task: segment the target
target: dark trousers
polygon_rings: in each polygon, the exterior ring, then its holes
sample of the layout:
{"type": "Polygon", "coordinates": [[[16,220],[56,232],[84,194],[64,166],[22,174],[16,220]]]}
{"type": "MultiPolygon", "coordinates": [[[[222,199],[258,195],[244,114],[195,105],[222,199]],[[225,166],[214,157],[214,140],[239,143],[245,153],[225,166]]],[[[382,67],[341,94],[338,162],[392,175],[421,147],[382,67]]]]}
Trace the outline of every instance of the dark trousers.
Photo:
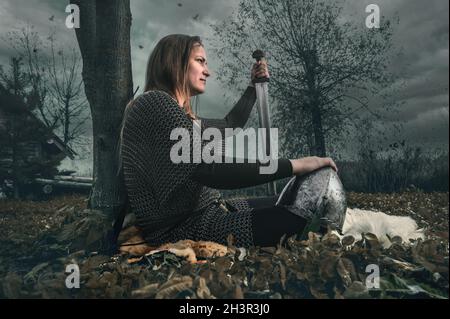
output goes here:
{"type": "Polygon", "coordinates": [[[268,246],[275,246],[279,243],[282,236],[286,234],[285,240],[295,234],[301,234],[307,224],[307,220],[288,211],[288,210],[274,206],[279,196],[275,196],[271,197],[253,198],[247,200],[250,206],[254,209],[252,221],[254,245],[263,247],[268,246]]]}

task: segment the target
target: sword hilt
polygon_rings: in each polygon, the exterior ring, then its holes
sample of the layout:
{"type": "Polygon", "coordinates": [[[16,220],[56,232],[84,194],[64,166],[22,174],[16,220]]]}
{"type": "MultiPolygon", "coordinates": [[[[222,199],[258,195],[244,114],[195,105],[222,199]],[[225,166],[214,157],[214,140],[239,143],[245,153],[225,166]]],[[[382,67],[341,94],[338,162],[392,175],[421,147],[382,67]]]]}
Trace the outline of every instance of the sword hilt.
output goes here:
{"type": "MultiPolygon", "coordinates": [[[[256,61],[260,61],[264,59],[265,59],[265,53],[261,50],[258,49],[253,52],[252,57],[256,59],[256,61]]],[[[256,77],[251,81],[254,83],[261,83],[268,82],[270,81],[268,77],[262,77],[258,78],[256,77]]]]}

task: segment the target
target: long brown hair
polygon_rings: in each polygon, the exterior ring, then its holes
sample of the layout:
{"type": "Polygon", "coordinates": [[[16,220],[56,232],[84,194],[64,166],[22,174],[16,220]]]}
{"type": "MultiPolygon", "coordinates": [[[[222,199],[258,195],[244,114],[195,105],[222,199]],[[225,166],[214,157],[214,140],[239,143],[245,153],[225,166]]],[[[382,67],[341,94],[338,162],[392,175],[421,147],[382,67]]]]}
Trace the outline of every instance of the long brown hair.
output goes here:
{"type": "Polygon", "coordinates": [[[203,46],[200,37],[196,36],[191,36],[180,34],[173,34],[165,37],[160,40],[152,52],[148,60],[146,74],[146,81],[144,91],[155,90],[160,90],[164,91],[172,96],[176,99],[177,94],[182,96],[185,100],[183,107],[184,111],[194,120],[196,115],[193,113],[190,101],[191,93],[188,78],[189,58],[192,50],[196,45],[203,46]]]}

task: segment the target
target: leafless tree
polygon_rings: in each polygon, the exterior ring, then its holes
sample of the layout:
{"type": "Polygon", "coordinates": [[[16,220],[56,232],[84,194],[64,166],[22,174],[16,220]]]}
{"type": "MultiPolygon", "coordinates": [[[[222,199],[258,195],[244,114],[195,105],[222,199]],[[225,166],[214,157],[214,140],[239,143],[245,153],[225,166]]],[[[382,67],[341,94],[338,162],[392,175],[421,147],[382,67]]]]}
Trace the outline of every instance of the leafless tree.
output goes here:
{"type": "Polygon", "coordinates": [[[61,48],[56,50],[55,48],[53,35],[49,37],[50,42],[51,54],[48,65],[49,81],[48,90],[52,99],[53,109],[57,112],[60,125],[62,129],[62,138],[65,144],[73,148],[75,147],[86,146],[86,140],[84,136],[86,135],[86,121],[91,119],[86,98],[83,89],[83,81],[81,75],[81,58],[75,48],[72,48],[68,54],[61,48]]]}
{"type": "Polygon", "coordinates": [[[286,0],[282,1],[268,0],[242,0],[236,14],[232,17],[212,26],[215,32],[213,40],[215,53],[221,57],[222,64],[217,75],[230,87],[235,87],[242,77],[254,49],[262,49],[267,52],[271,72],[270,93],[276,106],[274,119],[280,130],[280,136],[284,136],[283,148],[290,150],[291,156],[296,156],[306,143],[309,147],[310,154],[322,156],[326,156],[326,139],[342,132],[360,111],[370,112],[375,117],[380,116],[372,108],[369,102],[372,97],[379,95],[393,83],[394,77],[386,71],[389,64],[392,45],[392,22],[382,16],[380,29],[369,29],[363,26],[365,15],[359,25],[349,20],[343,22],[342,7],[339,2],[315,0],[286,0]]]}
{"type": "Polygon", "coordinates": [[[81,57],[74,47],[67,53],[63,48],[55,46],[55,31],[44,40],[35,30],[33,26],[28,25],[17,30],[8,32],[4,38],[14,49],[17,54],[23,61],[28,80],[25,89],[29,91],[28,98],[38,116],[47,126],[58,134],[67,146],[73,148],[86,147],[87,140],[85,136],[86,122],[90,117],[87,101],[83,89],[83,81],[81,75],[81,57]]]}
{"type": "Polygon", "coordinates": [[[3,38],[15,51],[17,56],[21,57],[25,65],[25,69],[28,75],[28,85],[32,92],[31,97],[36,108],[39,118],[50,128],[54,130],[58,127],[59,115],[51,108],[48,102],[48,77],[46,71],[48,60],[44,53],[45,49],[45,45],[32,25],[27,25],[19,29],[7,32],[3,38]]]}

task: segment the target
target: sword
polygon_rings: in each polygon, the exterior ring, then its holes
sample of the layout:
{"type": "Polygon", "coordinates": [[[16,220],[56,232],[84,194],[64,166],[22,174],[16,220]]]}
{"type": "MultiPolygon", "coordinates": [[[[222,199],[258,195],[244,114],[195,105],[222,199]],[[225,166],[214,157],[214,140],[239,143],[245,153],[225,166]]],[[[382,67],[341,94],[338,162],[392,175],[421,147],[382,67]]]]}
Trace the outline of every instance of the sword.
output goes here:
{"type": "MultiPolygon", "coordinates": [[[[258,78],[254,77],[253,81],[256,90],[259,124],[261,128],[265,128],[266,142],[261,144],[263,144],[263,151],[266,156],[271,153],[270,149],[271,145],[270,126],[271,128],[269,107],[268,100],[268,86],[269,78],[266,77],[262,78],[258,78]]],[[[265,59],[265,53],[261,50],[257,50],[253,52],[252,57],[259,61],[265,59]]],[[[276,186],[275,181],[271,181],[273,182],[268,183],[268,191],[269,195],[276,195],[276,186]]]]}

